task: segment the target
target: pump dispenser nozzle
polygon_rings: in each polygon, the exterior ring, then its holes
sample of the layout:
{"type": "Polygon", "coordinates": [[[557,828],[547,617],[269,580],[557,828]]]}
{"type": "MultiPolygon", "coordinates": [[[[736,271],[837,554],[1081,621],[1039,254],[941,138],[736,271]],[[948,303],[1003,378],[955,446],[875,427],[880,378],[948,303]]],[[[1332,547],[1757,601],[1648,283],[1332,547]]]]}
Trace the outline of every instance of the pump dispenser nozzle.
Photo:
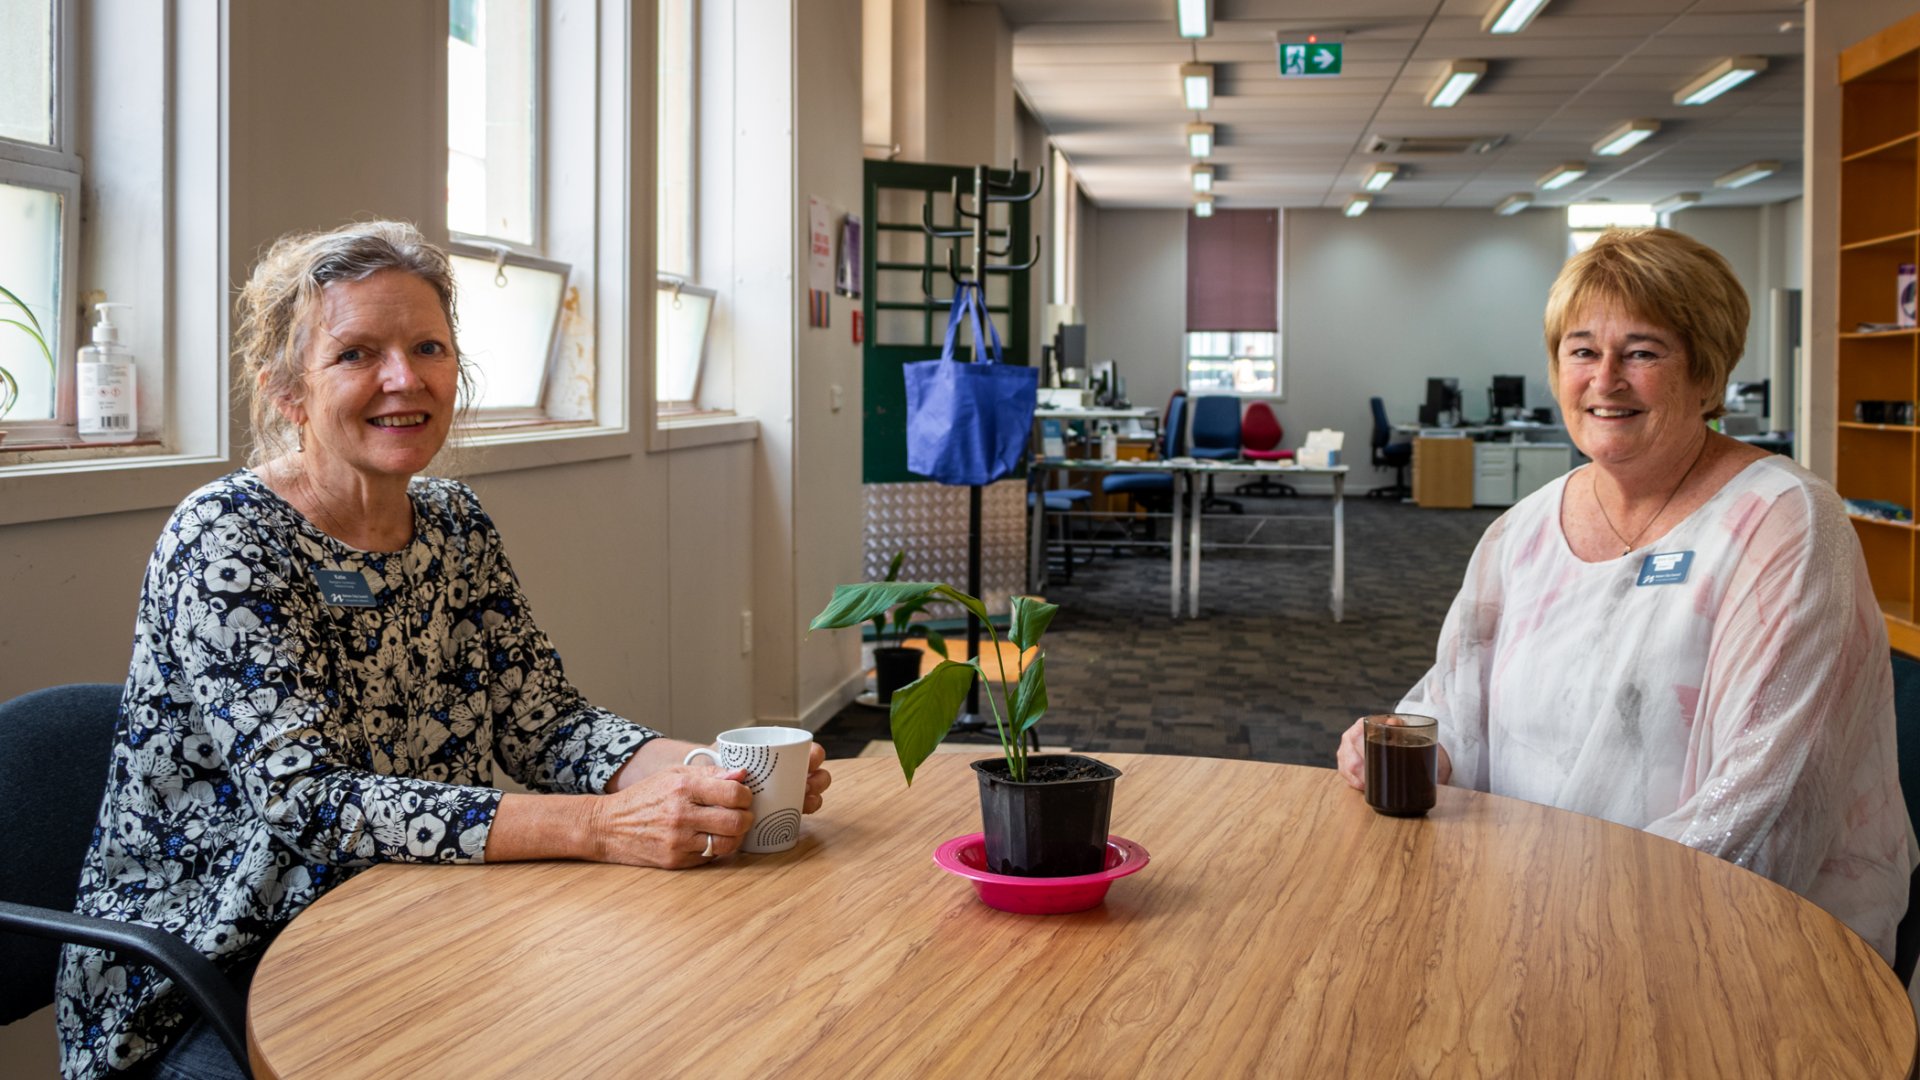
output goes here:
{"type": "Polygon", "coordinates": [[[91,329],[91,340],[95,343],[120,343],[119,326],[114,323],[112,309],[132,307],[129,303],[101,301],[93,305],[97,312],[97,320],[91,329]]]}

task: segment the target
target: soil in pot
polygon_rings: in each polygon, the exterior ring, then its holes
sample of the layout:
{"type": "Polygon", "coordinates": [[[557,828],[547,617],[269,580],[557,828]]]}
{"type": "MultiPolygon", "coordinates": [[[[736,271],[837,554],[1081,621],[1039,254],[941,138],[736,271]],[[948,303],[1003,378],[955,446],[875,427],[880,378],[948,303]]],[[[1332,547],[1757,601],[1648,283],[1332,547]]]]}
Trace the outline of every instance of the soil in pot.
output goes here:
{"type": "Polygon", "coordinates": [[[874,649],[876,669],[876,700],[878,704],[889,704],[893,692],[919,679],[921,665],[925,654],[922,650],[904,647],[883,647],[874,649]]]}
{"type": "Polygon", "coordinates": [[[1107,763],[1079,755],[1041,755],[1028,758],[1026,781],[1012,782],[1003,757],[972,762],[979,781],[987,868],[994,873],[1034,877],[1054,877],[1096,873],[1104,870],[1114,782],[1122,772],[1107,763]]]}

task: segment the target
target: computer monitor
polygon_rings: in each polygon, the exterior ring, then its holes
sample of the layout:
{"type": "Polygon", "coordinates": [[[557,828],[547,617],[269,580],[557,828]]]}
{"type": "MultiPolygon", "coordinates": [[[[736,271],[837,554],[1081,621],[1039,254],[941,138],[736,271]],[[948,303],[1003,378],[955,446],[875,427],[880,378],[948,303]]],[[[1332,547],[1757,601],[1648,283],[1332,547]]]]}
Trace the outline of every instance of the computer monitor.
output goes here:
{"type": "Polygon", "coordinates": [[[1453,413],[1457,417],[1460,407],[1459,379],[1455,378],[1428,378],[1427,383],[1426,404],[1438,413],[1453,413]]]}
{"type": "Polygon", "coordinates": [[[1492,377],[1491,403],[1494,410],[1524,408],[1526,403],[1526,381],[1524,376],[1496,375],[1492,377]]]}
{"type": "Polygon", "coordinates": [[[1056,330],[1054,340],[1054,352],[1060,369],[1084,369],[1086,365],[1086,324],[1061,323],[1056,330]]]}

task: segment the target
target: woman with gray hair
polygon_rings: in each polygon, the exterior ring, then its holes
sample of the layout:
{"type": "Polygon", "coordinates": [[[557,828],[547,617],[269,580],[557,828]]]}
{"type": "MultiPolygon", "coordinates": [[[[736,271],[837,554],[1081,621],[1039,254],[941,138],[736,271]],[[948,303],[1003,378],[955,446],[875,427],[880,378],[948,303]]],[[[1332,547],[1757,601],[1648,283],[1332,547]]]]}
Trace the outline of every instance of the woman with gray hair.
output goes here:
{"type": "MultiPolygon", "coordinates": [[[[299,911],[358,870],[379,861],[445,863],[567,858],[669,868],[693,866],[737,850],[752,816],[742,772],[679,764],[692,747],[587,703],[565,678],[558,655],[534,622],[492,522],[464,484],[419,476],[443,447],[457,415],[463,371],[454,333],[454,285],[448,257],[406,224],[376,222],[279,240],[259,263],[241,294],[237,349],[252,396],[252,464],[188,495],[168,521],[146,571],[107,791],[79,885],[79,912],[162,927],[210,957],[243,989],[267,944],[299,911]],[[506,794],[492,786],[494,762],[536,794],[506,794]]],[[[101,950],[72,946],[63,955],[57,1013],[66,1075],[89,1078],[128,1068],[156,1077],[240,1075],[221,1042],[156,972],[101,950]]],[[[804,810],[817,811],[829,779],[815,745],[804,810]]]]}

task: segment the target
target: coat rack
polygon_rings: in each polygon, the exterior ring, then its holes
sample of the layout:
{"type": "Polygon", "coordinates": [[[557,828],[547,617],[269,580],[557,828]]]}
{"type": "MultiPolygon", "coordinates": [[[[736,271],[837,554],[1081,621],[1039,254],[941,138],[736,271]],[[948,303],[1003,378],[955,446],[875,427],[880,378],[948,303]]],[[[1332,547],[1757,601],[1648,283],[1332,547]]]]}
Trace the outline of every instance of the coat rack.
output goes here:
{"type": "MultiPolygon", "coordinates": [[[[989,206],[996,203],[1023,203],[1032,201],[1045,186],[1045,165],[1038,169],[1033,187],[1023,192],[1014,187],[1019,165],[1016,158],[1004,181],[994,179],[994,170],[985,165],[974,166],[970,210],[956,176],[950,190],[952,206],[958,218],[971,220],[971,227],[942,229],[933,223],[930,201],[923,203],[921,229],[928,237],[950,240],[947,251],[948,273],[957,291],[961,285],[978,286],[983,308],[986,297],[985,284],[990,274],[1009,274],[1031,270],[1040,259],[1040,236],[1034,236],[1033,257],[1021,264],[994,264],[990,259],[1010,257],[1013,249],[1011,229],[1005,230],[1006,248],[997,250],[991,247],[992,230],[988,225],[989,206]],[[957,261],[958,242],[969,237],[973,240],[970,273],[963,275],[957,261]]],[[[982,495],[981,486],[969,486],[968,568],[967,593],[981,597],[982,495]]],[[[956,722],[953,731],[976,732],[988,727],[978,708],[979,679],[969,689],[965,712],[956,722]]],[[[968,613],[968,656],[978,660],[982,627],[977,617],[968,613]]],[[[934,294],[931,265],[922,268],[922,292],[930,301],[950,305],[953,298],[940,298],[934,294]]],[[[978,363],[986,342],[973,342],[973,359],[978,363]]]]}

